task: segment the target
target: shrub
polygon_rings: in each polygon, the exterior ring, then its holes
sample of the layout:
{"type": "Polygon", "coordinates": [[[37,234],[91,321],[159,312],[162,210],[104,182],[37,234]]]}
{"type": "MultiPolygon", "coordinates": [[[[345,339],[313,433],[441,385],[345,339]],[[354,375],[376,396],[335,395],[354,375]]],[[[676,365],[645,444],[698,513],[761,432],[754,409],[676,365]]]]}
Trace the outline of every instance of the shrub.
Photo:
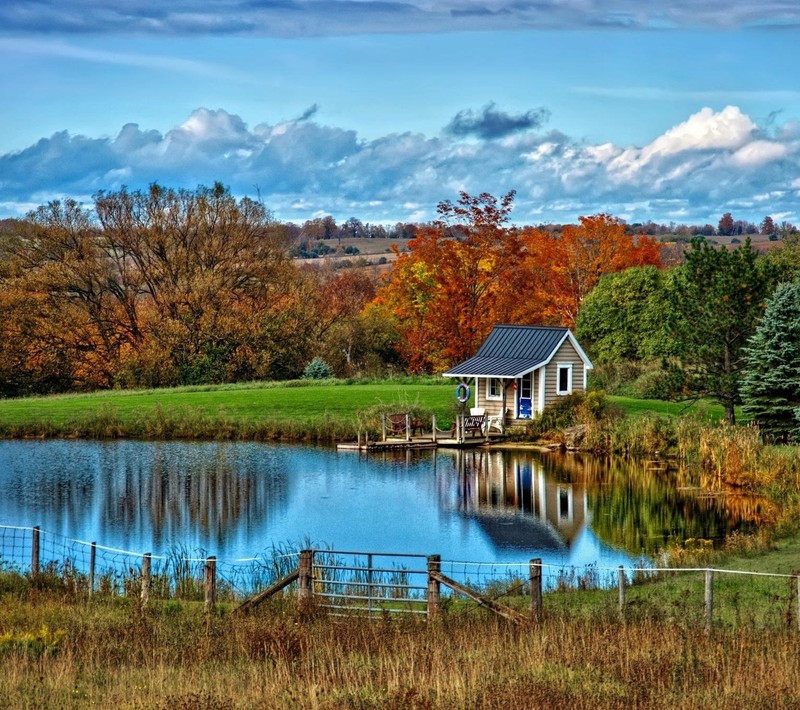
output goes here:
{"type": "Polygon", "coordinates": [[[331,368],[323,358],[317,356],[307,365],[304,371],[303,376],[304,379],[328,379],[333,377],[333,373],[331,368]]]}

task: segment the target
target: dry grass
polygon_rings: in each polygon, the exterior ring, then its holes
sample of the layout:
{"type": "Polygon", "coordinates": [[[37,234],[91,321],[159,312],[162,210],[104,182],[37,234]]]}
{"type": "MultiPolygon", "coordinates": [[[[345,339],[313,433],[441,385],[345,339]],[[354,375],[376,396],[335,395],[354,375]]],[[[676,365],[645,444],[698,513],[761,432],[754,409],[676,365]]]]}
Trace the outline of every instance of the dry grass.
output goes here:
{"type": "Polygon", "coordinates": [[[216,616],[207,621],[196,607],[171,605],[143,613],[122,601],[70,602],[40,596],[23,600],[7,595],[0,602],[0,632],[16,638],[47,625],[51,647],[0,646],[0,708],[73,708],[90,707],[190,709],[290,708],[330,710],[349,708],[617,708],[714,708],[793,707],[800,705],[800,640],[794,632],[715,631],[711,636],[681,623],[641,620],[626,625],[603,613],[593,617],[551,614],[540,626],[514,627],[482,615],[451,615],[432,625],[417,621],[300,619],[291,609],[272,607],[250,617],[216,616]]]}

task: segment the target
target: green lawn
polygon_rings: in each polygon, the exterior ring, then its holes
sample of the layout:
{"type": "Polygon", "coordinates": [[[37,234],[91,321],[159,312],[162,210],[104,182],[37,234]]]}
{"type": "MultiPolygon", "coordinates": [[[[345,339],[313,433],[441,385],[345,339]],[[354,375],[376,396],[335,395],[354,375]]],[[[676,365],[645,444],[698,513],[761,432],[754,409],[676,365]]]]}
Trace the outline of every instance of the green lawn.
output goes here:
{"type": "MultiPolygon", "coordinates": [[[[711,420],[720,420],[724,418],[724,408],[720,405],[707,400],[700,400],[696,402],[677,402],[647,399],[637,399],[629,397],[615,396],[608,396],[609,401],[620,408],[628,415],[655,414],[674,416],[681,416],[689,413],[701,411],[706,413],[711,420]]],[[[741,420],[742,416],[739,407],[736,411],[737,422],[741,420]]]]}
{"type": "Polygon", "coordinates": [[[355,427],[358,412],[378,405],[395,406],[399,412],[413,406],[432,410],[443,424],[452,418],[452,404],[455,400],[451,382],[422,379],[391,381],[375,384],[317,383],[253,383],[212,387],[193,387],[131,391],[108,391],[89,394],[66,395],[0,400],[0,431],[12,434],[14,430],[59,429],[71,429],[79,422],[94,419],[113,419],[126,431],[138,431],[141,421],[156,418],[217,419],[257,428],[262,424],[279,422],[297,428],[313,429],[328,421],[355,427]]]}
{"type": "MultiPolygon", "coordinates": [[[[375,383],[326,382],[302,381],[116,391],[0,400],[0,436],[72,436],[170,438],[302,438],[307,437],[329,439],[355,437],[360,412],[380,405],[399,412],[418,408],[436,413],[439,428],[451,425],[455,407],[453,383],[442,378],[404,378],[375,383]]],[[[678,403],[609,396],[611,402],[633,417],[647,413],[678,416],[701,407],[714,419],[722,418],[724,410],[718,405],[702,403],[688,407],[678,403]]]]}

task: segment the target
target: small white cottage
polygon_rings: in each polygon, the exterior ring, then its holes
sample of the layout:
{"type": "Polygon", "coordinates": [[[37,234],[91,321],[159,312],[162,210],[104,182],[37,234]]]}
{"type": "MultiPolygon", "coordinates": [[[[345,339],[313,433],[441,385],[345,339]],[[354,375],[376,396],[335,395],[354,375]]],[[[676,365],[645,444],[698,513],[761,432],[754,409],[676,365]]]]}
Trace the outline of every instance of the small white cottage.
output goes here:
{"type": "Polygon", "coordinates": [[[496,325],[475,356],[442,373],[445,377],[456,378],[463,382],[474,380],[472,392],[474,407],[484,409],[487,416],[500,421],[506,426],[528,420],[539,415],[546,405],[561,396],[586,390],[587,372],[593,365],[570,330],[564,327],[496,325]]]}

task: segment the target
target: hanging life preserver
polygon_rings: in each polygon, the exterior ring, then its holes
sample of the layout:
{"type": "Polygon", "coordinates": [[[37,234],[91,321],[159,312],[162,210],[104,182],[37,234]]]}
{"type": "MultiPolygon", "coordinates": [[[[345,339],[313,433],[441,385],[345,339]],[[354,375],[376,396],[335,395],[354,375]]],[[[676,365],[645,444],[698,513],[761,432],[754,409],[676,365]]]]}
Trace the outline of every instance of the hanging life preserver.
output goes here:
{"type": "Polygon", "coordinates": [[[513,391],[516,391],[517,389],[517,382],[515,379],[513,382],[513,391]]]}
{"type": "Polygon", "coordinates": [[[456,388],[456,397],[459,402],[464,403],[468,401],[470,397],[470,388],[467,384],[463,383],[459,383],[456,388]]]}

